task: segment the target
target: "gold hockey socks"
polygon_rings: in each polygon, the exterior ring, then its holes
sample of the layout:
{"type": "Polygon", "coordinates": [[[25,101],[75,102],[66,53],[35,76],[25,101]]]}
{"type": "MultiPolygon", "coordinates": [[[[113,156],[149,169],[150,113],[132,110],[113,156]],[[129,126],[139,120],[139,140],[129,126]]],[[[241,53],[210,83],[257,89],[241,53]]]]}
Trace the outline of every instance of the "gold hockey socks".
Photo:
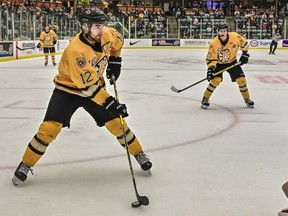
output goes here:
{"type": "Polygon", "coordinates": [[[239,89],[241,93],[243,98],[245,99],[249,99],[250,97],[250,96],[247,86],[245,77],[241,77],[236,80],[236,81],[239,87],[239,89]]]}
{"type": "Polygon", "coordinates": [[[57,122],[51,121],[44,121],[40,126],[38,132],[32,139],[28,145],[24,154],[22,160],[27,166],[32,167],[35,165],[45,152],[48,146],[52,141],[56,139],[57,136],[60,132],[62,128],[62,124],[57,122]]]}
{"type": "MultiPolygon", "coordinates": [[[[134,133],[130,130],[125,121],[124,122],[124,129],[126,137],[126,141],[128,145],[128,150],[132,155],[136,155],[143,150],[139,142],[134,133]]],[[[122,128],[121,123],[119,118],[116,118],[110,121],[105,124],[106,128],[115,136],[120,144],[125,148],[125,141],[123,132],[121,126],[122,128]]]]}

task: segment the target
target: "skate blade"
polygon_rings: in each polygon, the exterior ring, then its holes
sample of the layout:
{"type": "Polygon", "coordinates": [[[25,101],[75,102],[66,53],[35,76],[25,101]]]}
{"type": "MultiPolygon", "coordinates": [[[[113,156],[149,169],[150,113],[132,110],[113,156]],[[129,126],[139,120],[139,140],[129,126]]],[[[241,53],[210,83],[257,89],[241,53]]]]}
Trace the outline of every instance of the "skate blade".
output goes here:
{"type": "Polygon", "coordinates": [[[251,105],[247,104],[245,105],[249,108],[254,108],[254,105],[251,105]]]}
{"type": "Polygon", "coordinates": [[[13,176],[12,181],[12,183],[15,185],[13,186],[17,186],[23,182],[15,176],[13,176]]]}
{"type": "Polygon", "coordinates": [[[207,110],[209,106],[205,105],[201,105],[201,108],[206,110],[206,108],[207,110]]]}

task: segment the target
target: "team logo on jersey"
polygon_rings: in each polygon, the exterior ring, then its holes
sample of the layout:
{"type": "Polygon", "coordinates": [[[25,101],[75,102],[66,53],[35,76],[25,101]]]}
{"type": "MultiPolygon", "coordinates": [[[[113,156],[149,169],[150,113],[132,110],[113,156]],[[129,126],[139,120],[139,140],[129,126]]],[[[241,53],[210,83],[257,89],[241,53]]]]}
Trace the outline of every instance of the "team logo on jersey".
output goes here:
{"type": "Polygon", "coordinates": [[[222,50],[222,48],[220,47],[216,50],[219,52],[223,51],[222,50]]]}
{"type": "Polygon", "coordinates": [[[235,50],[236,49],[236,45],[233,45],[232,48],[232,50],[235,50]]]}
{"type": "Polygon", "coordinates": [[[228,49],[224,49],[226,50],[221,50],[223,51],[219,52],[219,60],[224,63],[224,62],[228,62],[228,61],[230,57],[230,50],[228,49]]]}
{"type": "Polygon", "coordinates": [[[86,59],[83,57],[79,57],[77,58],[76,59],[76,65],[81,69],[83,69],[85,67],[86,63],[86,59]]]}
{"type": "Polygon", "coordinates": [[[210,52],[208,52],[207,57],[208,58],[210,59],[212,57],[212,53],[210,52]]]}
{"type": "Polygon", "coordinates": [[[46,34],[48,35],[45,35],[45,41],[49,42],[50,40],[51,42],[51,38],[50,34],[46,34]]]}

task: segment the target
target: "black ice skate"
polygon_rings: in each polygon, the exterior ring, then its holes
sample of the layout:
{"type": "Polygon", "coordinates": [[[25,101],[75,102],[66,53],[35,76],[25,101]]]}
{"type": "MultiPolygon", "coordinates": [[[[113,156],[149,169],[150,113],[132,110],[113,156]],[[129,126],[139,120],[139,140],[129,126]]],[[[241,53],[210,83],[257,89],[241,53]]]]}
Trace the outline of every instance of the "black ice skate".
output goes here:
{"type": "Polygon", "coordinates": [[[23,182],[27,179],[27,175],[29,171],[33,174],[33,171],[30,167],[26,165],[22,162],[21,162],[14,173],[14,175],[12,179],[13,184],[16,186],[23,182]]]}
{"type": "Polygon", "coordinates": [[[47,66],[48,64],[48,62],[45,62],[44,65],[47,66]]]}
{"type": "Polygon", "coordinates": [[[278,214],[278,216],[287,216],[288,214],[288,208],[281,210],[278,214]]]}
{"type": "Polygon", "coordinates": [[[56,66],[56,62],[53,62],[53,65],[56,66]]]}
{"type": "Polygon", "coordinates": [[[254,102],[248,98],[249,99],[245,99],[245,103],[247,107],[252,108],[254,108],[254,102]]]}
{"type": "Polygon", "coordinates": [[[204,109],[208,109],[208,108],[210,105],[209,100],[206,98],[204,96],[201,102],[201,108],[204,109]]]}
{"type": "Polygon", "coordinates": [[[135,158],[141,167],[142,170],[147,171],[151,169],[152,165],[152,164],[148,156],[142,151],[137,155],[136,154],[135,158]]]}

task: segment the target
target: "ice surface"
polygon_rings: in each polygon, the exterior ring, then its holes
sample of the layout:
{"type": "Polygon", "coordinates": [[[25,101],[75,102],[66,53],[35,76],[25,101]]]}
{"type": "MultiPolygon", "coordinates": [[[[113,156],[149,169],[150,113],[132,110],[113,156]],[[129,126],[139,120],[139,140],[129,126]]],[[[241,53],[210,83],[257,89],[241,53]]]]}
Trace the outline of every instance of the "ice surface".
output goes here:
{"type": "MultiPolygon", "coordinates": [[[[2,216],[28,216],[33,215],[50,216],[131,215],[208,216],[223,216],[276,215],[279,210],[288,206],[287,200],[281,189],[282,184],[288,180],[287,110],[288,98],[288,50],[277,50],[276,55],[269,55],[267,50],[250,50],[250,63],[243,67],[247,79],[251,97],[255,102],[255,109],[250,109],[246,107],[236,84],[231,82],[229,76],[225,73],[223,82],[214,93],[208,110],[201,110],[200,101],[208,82],[204,82],[178,94],[169,89],[173,85],[181,89],[206,77],[205,50],[199,49],[167,49],[149,50],[123,50],[123,70],[118,82],[118,88],[120,101],[127,104],[129,115],[127,122],[139,139],[145,151],[153,161],[152,177],[142,172],[133,157],[133,165],[139,194],[150,197],[150,206],[132,209],[130,204],[136,200],[126,154],[114,138],[103,128],[98,128],[88,114],[79,109],[72,119],[70,129],[63,129],[57,140],[50,145],[45,155],[34,168],[34,176],[30,175],[26,183],[15,188],[11,183],[11,179],[29,141],[36,132],[44,116],[46,107],[54,87],[52,81],[57,72],[57,67],[50,65],[44,67],[44,57],[0,63],[1,86],[0,111],[0,134],[1,138],[0,165],[0,210],[2,216]]],[[[113,87],[107,86],[108,91],[113,95],[113,87]]]]}

